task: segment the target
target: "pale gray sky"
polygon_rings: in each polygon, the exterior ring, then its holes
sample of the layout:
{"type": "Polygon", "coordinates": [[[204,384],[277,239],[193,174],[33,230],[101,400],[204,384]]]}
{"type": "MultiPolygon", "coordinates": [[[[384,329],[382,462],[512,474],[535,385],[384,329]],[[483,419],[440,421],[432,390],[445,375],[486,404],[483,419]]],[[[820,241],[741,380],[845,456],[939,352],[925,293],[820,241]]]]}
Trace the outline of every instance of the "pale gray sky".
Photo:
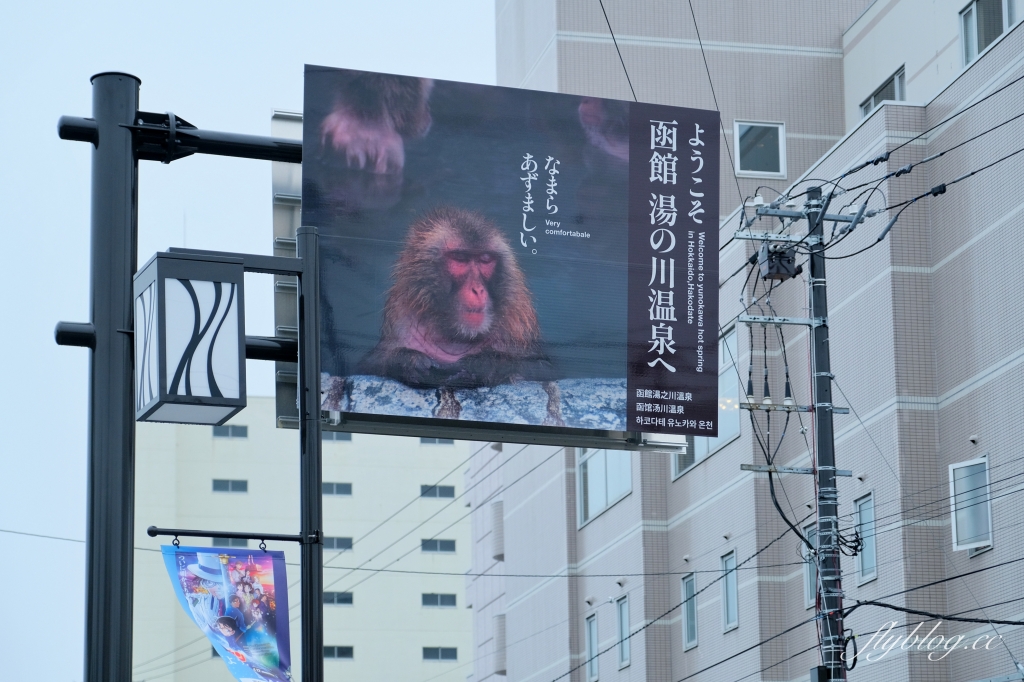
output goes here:
{"type": "MultiPolygon", "coordinates": [[[[1,309],[7,328],[0,343],[4,365],[0,395],[0,529],[84,539],[88,350],[55,346],[52,329],[58,320],[88,321],[90,147],[57,139],[56,122],[60,115],[91,115],[91,74],[113,69],[141,77],[141,109],[159,112],[170,110],[201,128],[268,135],[272,108],[301,110],[304,63],[485,83],[495,80],[494,0],[374,0],[329,2],[179,2],[172,5],[134,2],[20,2],[5,7],[0,27],[0,228],[7,247],[3,278],[9,285],[1,309]]],[[[195,155],[168,166],[150,162],[140,164],[139,263],[155,253],[173,245],[268,254],[271,241],[270,163],[195,155]]],[[[81,681],[84,607],[84,545],[0,532],[0,648],[4,681],[81,681]]],[[[272,335],[270,279],[248,280],[247,332],[272,335]]],[[[250,393],[268,395],[274,390],[269,369],[250,362],[250,393]]]]}

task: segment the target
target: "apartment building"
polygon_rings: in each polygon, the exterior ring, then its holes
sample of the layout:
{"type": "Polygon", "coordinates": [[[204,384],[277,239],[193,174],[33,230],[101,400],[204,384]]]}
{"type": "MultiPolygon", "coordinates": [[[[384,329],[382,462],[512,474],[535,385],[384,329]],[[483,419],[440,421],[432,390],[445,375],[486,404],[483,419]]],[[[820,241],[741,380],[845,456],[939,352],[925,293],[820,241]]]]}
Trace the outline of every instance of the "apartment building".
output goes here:
{"type": "MultiPolygon", "coordinates": [[[[323,447],[325,679],[375,679],[452,682],[465,680],[465,664],[471,660],[471,611],[466,609],[464,577],[469,564],[469,520],[463,499],[462,472],[472,444],[434,439],[405,438],[325,432],[323,447]]],[[[137,428],[134,617],[134,680],[208,682],[232,680],[203,635],[177,602],[158,547],[171,539],[147,537],[147,526],[294,534],[299,524],[299,455],[297,430],[276,428],[274,398],[250,396],[247,407],[224,426],[212,427],[140,423],[137,428]]],[[[287,543],[267,542],[268,549],[285,551],[289,584],[293,672],[299,680],[299,548],[287,543]]],[[[182,539],[182,545],[249,547],[259,553],[258,542],[221,539],[182,539]]]]}
{"type": "MultiPolygon", "coordinates": [[[[741,409],[751,371],[758,404],[765,367],[776,403],[784,394],[787,374],[796,404],[811,404],[807,329],[750,327],[735,320],[755,298],[765,314],[807,316],[807,273],[775,286],[768,301],[764,284],[741,268],[759,244],[736,237],[740,196],[806,189],[888,151],[888,159],[842,180],[844,188],[869,183],[836,199],[830,212],[863,203],[881,211],[828,251],[827,276],[834,401],[851,412],[835,416],[836,464],[854,475],[839,478],[840,525],[845,537],[861,539],[857,554],[842,557],[844,604],[873,600],[912,611],[979,619],[1024,621],[1024,608],[1014,588],[1024,577],[1021,525],[1024,461],[1018,453],[1024,373],[1024,324],[1012,301],[1024,282],[1019,266],[1024,208],[1018,188],[1024,169],[1024,136],[1018,116],[1024,105],[1024,38],[1019,1],[717,2],[694,0],[692,17],[687,3],[604,3],[634,89],[641,100],[714,109],[709,70],[738,177],[722,148],[720,436],[689,440],[684,450],[633,452],[512,446],[474,456],[466,479],[471,505],[490,509],[473,517],[473,555],[466,596],[474,615],[473,681],[716,680],[806,680],[820,661],[814,610],[818,584],[814,564],[773,505],[767,475],[740,470],[741,464],[764,464],[766,450],[780,466],[813,467],[813,425],[808,415],[754,414],[741,409]],[[877,239],[900,205],[924,194],[906,208],[884,240],[877,239]],[[910,172],[884,179],[911,163],[910,172]]],[[[934,620],[879,606],[861,606],[845,619],[862,650],[849,680],[987,681],[1022,679],[1014,664],[1024,657],[1022,627],[934,620]],[[907,648],[867,657],[871,634],[893,621],[895,633],[924,633],[992,643],[988,650],[957,648],[940,657],[907,648]]],[[[630,90],[599,4],[572,0],[547,3],[497,0],[498,84],[631,99],[630,90]]],[[[810,475],[786,474],[772,480],[782,512],[813,542],[815,485],[810,475]]],[[[806,220],[783,228],[800,235],[806,220]]],[[[782,227],[762,220],[754,230],[782,227]]]]}

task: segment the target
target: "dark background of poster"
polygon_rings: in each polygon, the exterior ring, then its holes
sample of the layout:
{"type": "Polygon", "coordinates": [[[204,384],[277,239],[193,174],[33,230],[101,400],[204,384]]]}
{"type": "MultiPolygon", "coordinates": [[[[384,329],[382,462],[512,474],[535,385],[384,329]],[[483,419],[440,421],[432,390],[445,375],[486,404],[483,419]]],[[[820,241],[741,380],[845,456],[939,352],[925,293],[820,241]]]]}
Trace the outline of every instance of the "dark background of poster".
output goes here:
{"type": "MultiPolygon", "coordinates": [[[[626,366],[626,314],[627,164],[589,143],[580,122],[578,110],[583,97],[436,80],[429,100],[433,123],[425,138],[405,139],[405,166],[401,177],[384,180],[365,171],[348,170],[342,157],[321,143],[319,128],[341,89],[361,72],[307,66],[304,103],[303,224],[318,226],[321,234],[322,358],[324,371],[339,377],[354,373],[358,361],[377,344],[391,268],[401,250],[409,225],[427,209],[446,204],[479,211],[500,227],[512,246],[532,292],[545,346],[560,378],[625,377],[626,366]],[[520,245],[524,188],[520,166],[527,151],[538,160],[540,177],[533,185],[538,254],[534,255],[520,245]],[[544,160],[549,155],[560,159],[556,216],[546,215],[544,160]],[[590,239],[543,234],[545,217],[561,222],[561,229],[590,232],[590,239]]],[[[608,112],[628,120],[628,103],[603,100],[608,112]]]]}
{"type": "MultiPolygon", "coordinates": [[[[652,432],[717,436],[718,430],[719,243],[718,239],[719,171],[719,116],[717,112],[638,103],[631,106],[630,138],[631,170],[629,180],[629,222],[627,421],[631,429],[652,432]],[[675,258],[675,322],[663,322],[672,327],[676,353],[660,356],[677,370],[673,374],[659,363],[652,368],[647,364],[659,356],[650,352],[652,326],[649,295],[652,288],[666,290],[668,285],[651,284],[651,256],[661,259],[675,258]],[[704,300],[702,372],[697,372],[698,323],[695,312],[693,324],[687,323],[688,234],[694,232],[694,243],[700,231],[705,233],[703,267],[704,300]],[[677,121],[677,178],[675,184],[651,183],[651,120],[677,121]],[[678,213],[674,226],[651,225],[651,193],[675,194],[678,213]],[[662,227],[669,228],[676,238],[674,249],[664,254],[653,249],[650,242],[651,232],[662,227]],[[692,400],[683,402],[656,398],[637,398],[637,388],[692,393],[692,400]],[[694,135],[696,122],[700,124],[702,146],[696,147],[705,161],[698,176],[703,181],[696,185],[691,179],[698,163],[690,161],[692,155],[689,141],[694,135]],[[636,416],[664,418],[667,425],[672,420],[697,421],[697,428],[637,426],[636,416]],[[637,412],[636,402],[682,406],[685,413],[637,412]],[[697,216],[702,221],[699,225],[687,214],[691,207],[690,189],[705,195],[699,199],[705,212],[697,216]],[[702,429],[701,422],[714,426],[702,429]]],[[[695,276],[697,271],[695,247],[695,276]]]]}

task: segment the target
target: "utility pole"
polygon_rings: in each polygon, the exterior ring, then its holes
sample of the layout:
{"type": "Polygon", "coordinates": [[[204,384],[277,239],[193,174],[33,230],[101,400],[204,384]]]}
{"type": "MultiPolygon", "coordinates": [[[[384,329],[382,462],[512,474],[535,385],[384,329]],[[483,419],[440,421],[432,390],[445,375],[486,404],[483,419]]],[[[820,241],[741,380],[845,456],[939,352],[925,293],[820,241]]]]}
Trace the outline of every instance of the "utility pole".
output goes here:
{"type": "Polygon", "coordinates": [[[813,395],[818,499],[817,504],[817,552],[820,587],[819,614],[821,618],[823,667],[828,671],[828,680],[844,680],[840,555],[838,532],[838,500],[834,440],[829,339],[823,230],[823,216],[828,206],[821,206],[821,188],[811,188],[807,195],[810,249],[809,295],[811,320],[811,352],[813,372],[813,395]]]}
{"type": "Polygon", "coordinates": [[[813,370],[812,405],[796,406],[787,393],[787,400],[781,405],[773,405],[766,392],[764,402],[758,403],[751,394],[739,407],[753,411],[814,412],[816,467],[810,468],[742,464],[741,469],[755,472],[813,474],[817,476],[817,531],[815,548],[821,598],[817,600],[823,665],[811,669],[811,682],[841,681],[845,679],[840,554],[838,526],[838,505],[837,476],[852,476],[852,471],[836,469],[834,446],[833,413],[846,414],[848,409],[834,407],[832,402],[830,358],[823,230],[825,220],[848,223],[851,230],[863,219],[865,205],[854,215],[827,215],[831,192],[823,205],[821,187],[808,189],[804,211],[778,209],[784,197],[767,206],[759,196],[754,199],[755,217],[745,221],[735,238],[762,242],[758,263],[762,278],[783,281],[799,274],[802,268],[795,265],[796,246],[804,243],[809,253],[809,287],[810,317],[804,318],[741,314],[737,320],[742,323],[768,325],[806,325],[810,327],[811,353],[813,370]],[[808,221],[808,233],[803,237],[775,232],[750,233],[749,228],[755,219],[766,216],[794,221],[805,217],[808,221]]]}

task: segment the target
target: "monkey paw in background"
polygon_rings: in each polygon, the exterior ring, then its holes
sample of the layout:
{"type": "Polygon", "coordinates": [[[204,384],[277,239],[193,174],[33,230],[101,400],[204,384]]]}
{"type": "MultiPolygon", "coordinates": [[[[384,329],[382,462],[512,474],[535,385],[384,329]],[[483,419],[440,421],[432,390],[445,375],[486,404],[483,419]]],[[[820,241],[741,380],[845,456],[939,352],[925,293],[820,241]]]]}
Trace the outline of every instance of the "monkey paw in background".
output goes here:
{"type": "Polygon", "coordinates": [[[403,249],[393,269],[393,283],[387,295],[379,344],[359,363],[362,373],[392,378],[413,387],[471,389],[521,381],[548,381],[555,378],[553,365],[541,349],[540,332],[530,292],[510,246],[496,226],[479,213],[452,207],[441,207],[427,212],[411,225],[403,249]]]}

